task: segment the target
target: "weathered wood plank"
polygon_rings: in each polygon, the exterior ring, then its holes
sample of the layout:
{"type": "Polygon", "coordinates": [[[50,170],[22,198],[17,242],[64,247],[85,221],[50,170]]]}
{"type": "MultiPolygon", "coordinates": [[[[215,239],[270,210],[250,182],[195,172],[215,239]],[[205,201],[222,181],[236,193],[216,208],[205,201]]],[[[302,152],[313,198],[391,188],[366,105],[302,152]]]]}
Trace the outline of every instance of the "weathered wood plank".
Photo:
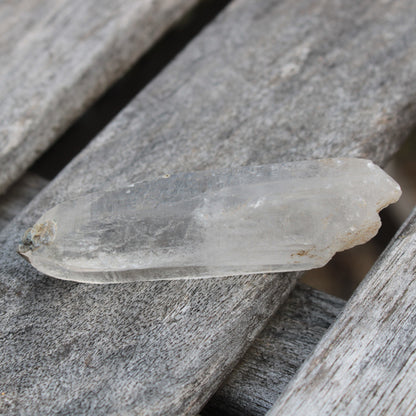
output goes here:
{"type": "MultiPolygon", "coordinates": [[[[300,366],[313,350],[330,325],[345,305],[345,301],[326,294],[303,285],[297,285],[280,310],[271,318],[266,327],[256,339],[243,358],[205,408],[203,415],[219,414],[230,415],[262,415],[269,410],[300,366]]],[[[6,194],[0,197],[0,229],[10,222],[40,191],[49,181],[37,175],[31,173],[27,173],[10,188],[6,194]]]]}
{"type": "Polygon", "coordinates": [[[211,25],[106,128],[13,222],[0,237],[4,243],[0,259],[2,350],[0,366],[5,394],[1,397],[10,413],[29,414],[109,414],[113,413],[158,415],[195,414],[210,397],[293,287],[294,274],[237,277],[188,281],[152,282],[110,286],[94,286],[58,281],[39,274],[13,254],[22,232],[53,204],[80,193],[121,185],[166,172],[329,156],[364,156],[381,163],[395,151],[415,118],[416,48],[413,20],[416,4],[413,0],[339,2],[313,1],[237,0],[211,25]]]}
{"type": "Polygon", "coordinates": [[[49,181],[33,173],[27,173],[12,186],[8,191],[5,195],[0,195],[0,230],[4,228],[42,189],[46,186],[49,181]]]}
{"type": "MultiPolygon", "coordinates": [[[[263,415],[273,404],[300,366],[313,350],[315,346],[345,305],[345,301],[300,284],[298,284],[280,310],[271,318],[266,327],[256,339],[243,358],[205,408],[203,415],[219,414],[230,415],[263,415]]],[[[0,196],[0,229],[10,222],[49,181],[39,176],[31,173],[27,173],[10,188],[6,195],[0,196]]]]}
{"type": "Polygon", "coordinates": [[[0,101],[0,194],[4,191],[82,112],[96,98],[114,81],[119,77],[176,21],[198,0],[152,0],[145,1],[127,0],[106,1],[88,0],[25,0],[17,2],[4,0],[0,4],[0,93],[2,97],[0,101]]]}
{"type": "Polygon", "coordinates": [[[263,416],[273,405],[300,366],[308,357],[329,327],[344,307],[345,301],[308,287],[304,285],[297,285],[287,300],[281,308],[270,320],[265,328],[255,340],[241,361],[203,410],[202,415],[245,416],[263,416]]]}
{"type": "Polygon", "coordinates": [[[270,412],[270,416],[307,414],[312,415],[414,415],[416,411],[416,393],[414,387],[414,382],[416,375],[416,238],[416,208],[407,222],[369,273],[362,284],[346,306],[345,310],[305,364],[280,400],[276,404],[270,412]]]}

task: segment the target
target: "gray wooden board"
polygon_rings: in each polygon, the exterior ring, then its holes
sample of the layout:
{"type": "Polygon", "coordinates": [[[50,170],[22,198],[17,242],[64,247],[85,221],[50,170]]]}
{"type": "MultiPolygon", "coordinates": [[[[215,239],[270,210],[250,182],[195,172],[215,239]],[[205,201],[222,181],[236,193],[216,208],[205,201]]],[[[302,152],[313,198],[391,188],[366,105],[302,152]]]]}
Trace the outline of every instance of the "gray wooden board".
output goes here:
{"type": "MultiPolygon", "coordinates": [[[[267,325],[253,343],[243,358],[205,408],[203,414],[208,415],[220,413],[230,415],[263,415],[272,405],[301,364],[312,351],[314,347],[342,309],[346,302],[303,285],[297,285],[283,306],[270,320],[267,325]]],[[[0,197],[0,227],[2,228],[49,182],[35,174],[27,173],[10,188],[6,195],[0,197]]]]}
{"type": "Polygon", "coordinates": [[[263,416],[271,407],[293,376],[299,367],[310,354],[323,335],[344,307],[345,301],[310,288],[304,285],[297,285],[287,300],[281,308],[270,320],[267,325],[253,343],[242,359],[204,409],[201,415],[248,416],[263,416]]]}
{"type": "Polygon", "coordinates": [[[270,412],[270,416],[279,415],[412,415],[416,414],[416,392],[414,387],[416,373],[416,208],[405,225],[379,259],[355,293],[334,325],[319,344],[313,354],[301,369],[284,394],[270,412]]]}
{"type": "Polygon", "coordinates": [[[33,173],[27,173],[12,186],[8,191],[5,195],[0,195],[0,230],[8,224],[40,191],[48,182],[47,180],[33,173]]]}
{"type": "Polygon", "coordinates": [[[198,0],[150,0],[146,1],[126,0],[25,0],[17,2],[9,0],[0,2],[0,103],[0,194],[69,126],[76,117],[116,79],[122,75],[173,23],[195,4],[198,0]]]}
{"type": "Polygon", "coordinates": [[[358,1],[352,2],[248,0],[236,0],[168,66],[0,235],[3,248],[0,258],[1,295],[0,299],[2,355],[0,365],[4,395],[0,397],[10,414],[139,414],[156,415],[195,414],[215,391],[293,287],[295,274],[284,274],[183,281],[153,282],[108,286],[93,286],[55,280],[39,274],[14,253],[23,231],[53,204],[80,193],[118,186],[153,176],[176,171],[332,156],[364,156],[381,163],[395,151],[415,120],[416,46],[414,23],[416,4],[413,0],[388,2],[358,1]]]}
{"type": "MultiPolygon", "coordinates": [[[[345,301],[308,287],[299,283],[295,288],[281,308],[270,320],[267,325],[250,347],[246,354],[210,401],[203,411],[203,415],[221,414],[228,415],[264,415],[270,408],[302,363],[306,359],[325,332],[345,305],[345,301]]],[[[4,227],[49,181],[31,173],[27,173],[10,188],[6,195],[0,197],[0,228],[4,227]]]]}

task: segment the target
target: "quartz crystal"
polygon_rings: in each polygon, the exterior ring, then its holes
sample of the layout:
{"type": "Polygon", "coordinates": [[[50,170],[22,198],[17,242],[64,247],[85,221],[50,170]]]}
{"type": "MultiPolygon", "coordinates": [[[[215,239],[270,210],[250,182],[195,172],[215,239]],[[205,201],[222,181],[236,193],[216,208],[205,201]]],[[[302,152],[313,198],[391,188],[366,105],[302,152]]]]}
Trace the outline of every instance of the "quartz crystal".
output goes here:
{"type": "Polygon", "coordinates": [[[147,280],[213,277],[284,271],[304,270],[323,266],[336,252],[365,242],[375,235],[380,225],[378,211],[400,198],[400,186],[369,160],[345,158],[315,160],[238,168],[227,170],[174,174],[130,185],[124,188],[106,192],[88,194],[80,198],[63,202],[45,213],[32,228],[26,231],[18,252],[41,272],[57,278],[92,283],[110,283],[147,280]]]}

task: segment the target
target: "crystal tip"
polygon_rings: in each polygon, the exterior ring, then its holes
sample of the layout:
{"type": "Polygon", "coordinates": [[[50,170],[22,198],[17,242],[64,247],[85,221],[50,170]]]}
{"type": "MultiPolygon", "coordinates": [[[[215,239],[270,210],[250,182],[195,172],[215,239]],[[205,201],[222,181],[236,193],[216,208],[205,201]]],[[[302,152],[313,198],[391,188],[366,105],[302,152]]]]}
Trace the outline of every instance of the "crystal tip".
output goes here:
{"type": "Polygon", "coordinates": [[[32,228],[27,229],[23,236],[21,244],[19,244],[17,252],[24,258],[29,261],[29,254],[37,249],[43,245],[48,245],[54,241],[56,234],[57,230],[57,226],[56,222],[52,220],[48,220],[48,221],[40,223],[36,223],[32,228]]]}

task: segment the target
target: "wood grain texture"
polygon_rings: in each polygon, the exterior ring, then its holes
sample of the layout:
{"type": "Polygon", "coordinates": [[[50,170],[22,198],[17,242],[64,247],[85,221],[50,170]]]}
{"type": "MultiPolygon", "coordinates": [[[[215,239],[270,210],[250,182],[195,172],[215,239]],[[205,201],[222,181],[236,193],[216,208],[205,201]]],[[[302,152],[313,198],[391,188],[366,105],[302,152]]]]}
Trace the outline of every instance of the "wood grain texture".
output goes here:
{"type": "MultiPolygon", "coordinates": [[[[204,409],[203,416],[213,415],[219,412],[223,415],[264,415],[271,407],[300,366],[313,350],[315,346],[345,305],[345,301],[313,289],[305,285],[298,284],[280,310],[272,317],[265,328],[255,340],[241,361],[204,409]]],[[[0,197],[0,229],[5,227],[49,181],[33,173],[27,173],[10,188],[6,194],[0,197]]]]}
{"type": "Polygon", "coordinates": [[[296,274],[283,274],[169,282],[153,282],[106,286],[83,285],[55,280],[39,274],[15,254],[15,248],[24,230],[54,204],[80,193],[118,186],[165,173],[329,156],[364,156],[380,164],[395,151],[415,119],[416,43],[413,20],[416,4],[413,0],[386,2],[363,1],[345,2],[273,0],[236,0],[206,29],[24,210],[0,236],[3,248],[0,258],[1,372],[4,394],[1,399],[9,414],[100,414],[194,415],[215,391],[292,289],[296,274]]]}
{"type": "Polygon", "coordinates": [[[7,193],[3,195],[0,195],[0,230],[4,228],[39,192],[46,186],[49,181],[33,173],[27,173],[10,187],[7,193]]]}
{"type": "MultiPolygon", "coordinates": [[[[270,320],[267,325],[253,343],[238,365],[204,409],[202,416],[218,414],[227,415],[245,415],[260,416],[265,414],[271,407],[300,366],[310,354],[328,328],[345,305],[345,301],[311,288],[305,285],[298,284],[282,307],[270,320]]],[[[33,173],[27,173],[10,188],[6,194],[0,197],[0,229],[9,223],[41,189],[47,185],[48,181],[33,173]]]]}
{"type": "Polygon", "coordinates": [[[281,308],[270,320],[267,325],[253,343],[243,358],[214,396],[210,400],[202,412],[203,416],[215,415],[230,416],[263,416],[273,405],[302,363],[306,360],[329,327],[344,307],[345,301],[308,287],[304,285],[297,285],[287,300],[281,308]]]}
{"type": "Polygon", "coordinates": [[[416,411],[416,396],[414,386],[416,372],[416,208],[407,222],[374,266],[347,305],[345,310],[302,368],[285,393],[269,413],[270,416],[307,414],[314,415],[414,415],[416,411]]]}
{"type": "Polygon", "coordinates": [[[0,194],[4,191],[82,112],[96,98],[114,81],[119,77],[176,21],[198,0],[107,0],[103,1],[91,0],[25,0],[17,2],[8,0],[0,2],[0,93],[2,97],[0,101],[0,194]]]}

